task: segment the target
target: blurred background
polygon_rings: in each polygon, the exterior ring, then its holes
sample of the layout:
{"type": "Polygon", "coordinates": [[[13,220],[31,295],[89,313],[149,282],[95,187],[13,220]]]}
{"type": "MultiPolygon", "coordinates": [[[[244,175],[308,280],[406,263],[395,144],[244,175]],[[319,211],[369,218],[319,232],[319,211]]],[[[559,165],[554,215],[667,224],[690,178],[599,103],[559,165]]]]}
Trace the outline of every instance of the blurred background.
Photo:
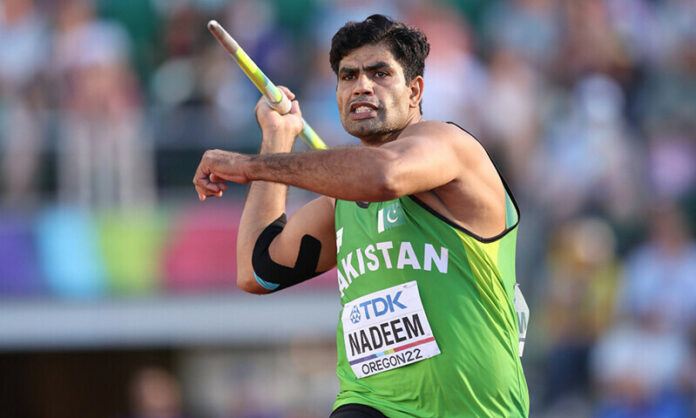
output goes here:
{"type": "MultiPolygon", "coordinates": [[[[330,146],[357,145],[341,128],[335,104],[335,78],[328,64],[329,39],[342,24],[379,12],[422,28],[432,45],[425,72],[424,117],[457,122],[477,136],[495,158],[522,207],[516,274],[532,311],[524,362],[531,398],[531,417],[695,417],[696,361],[696,249],[693,232],[696,215],[696,2],[690,0],[363,1],[359,0],[1,0],[0,7],[0,415],[8,417],[327,417],[338,387],[335,375],[335,328],[340,307],[334,272],[279,294],[263,297],[243,294],[235,288],[235,239],[246,187],[232,186],[223,199],[199,202],[190,181],[203,151],[212,147],[255,153],[261,139],[252,111],[259,94],[205,28],[208,19],[218,19],[272,79],[296,91],[306,118],[330,146]]],[[[309,193],[291,189],[288,207],[296,208],[314,196],[309,193]]]]}

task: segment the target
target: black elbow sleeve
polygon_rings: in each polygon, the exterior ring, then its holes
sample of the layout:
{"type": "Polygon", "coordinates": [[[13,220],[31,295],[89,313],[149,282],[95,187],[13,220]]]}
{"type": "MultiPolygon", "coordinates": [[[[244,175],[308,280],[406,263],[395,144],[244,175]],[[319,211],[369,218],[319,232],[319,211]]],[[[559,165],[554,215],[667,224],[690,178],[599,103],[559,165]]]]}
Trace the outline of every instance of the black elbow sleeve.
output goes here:
{"type": "Polygon", "coordinates": [[[252,257],[252,264],[256,281],[263,287],[272,291],[277,291],[305,281],[322,273],[316,271],[321,251],[321,241],[307,234],[302,237],[298,256],[294,267],[283,266],[273,261],[270,256],[269,248],[274,238],[282,232],[287,222],[286,214],[282,214],[279,218],[265,228],[259,236],[254,246],[252,257]]]}

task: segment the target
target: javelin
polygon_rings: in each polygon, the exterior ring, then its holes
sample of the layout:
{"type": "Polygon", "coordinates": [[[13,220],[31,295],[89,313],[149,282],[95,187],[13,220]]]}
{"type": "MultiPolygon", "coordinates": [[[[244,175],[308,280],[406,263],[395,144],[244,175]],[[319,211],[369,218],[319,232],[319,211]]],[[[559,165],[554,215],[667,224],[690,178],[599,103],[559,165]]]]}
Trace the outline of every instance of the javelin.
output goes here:
{"type": "MultiPolygon", "coordinates": [[[[239,45],[218,22],[214,20],[210,20],[207,25],[208,29],[225,49],[232,57],[243,71],[265,97],[269,105],[276,111],[281,114],[287,114],[291,108],[291,102],[287,97],[258,67],[239,45]]],[[[309,146],[315,149],[326,149],[327,147],[321,139],[303,118],[303,128],[299,135],[309,146]]]]}

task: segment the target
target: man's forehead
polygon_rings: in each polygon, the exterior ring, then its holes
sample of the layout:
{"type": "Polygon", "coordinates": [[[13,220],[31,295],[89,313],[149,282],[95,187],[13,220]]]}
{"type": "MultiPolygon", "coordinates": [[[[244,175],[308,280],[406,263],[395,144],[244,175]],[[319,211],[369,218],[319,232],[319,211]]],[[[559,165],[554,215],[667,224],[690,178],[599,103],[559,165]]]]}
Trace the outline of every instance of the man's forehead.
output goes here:
{"type": "Polygon", "coordinates": [[[387,45],[383,43],[367,45],[354,49],[343,58],[339,64],[339,69],[346,67],[357,69],[365,67],[369,67],[381,62],[393,67],[400,67],[394,57],[391,51],[387,45]]]}

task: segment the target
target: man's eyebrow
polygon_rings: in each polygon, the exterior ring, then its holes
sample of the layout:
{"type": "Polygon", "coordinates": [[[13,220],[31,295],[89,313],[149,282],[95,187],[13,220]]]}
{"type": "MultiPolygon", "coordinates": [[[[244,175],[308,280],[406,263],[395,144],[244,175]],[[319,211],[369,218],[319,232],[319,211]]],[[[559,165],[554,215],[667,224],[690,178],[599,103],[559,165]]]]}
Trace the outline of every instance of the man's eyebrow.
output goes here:
{"type": "Polygon", "coordinates": [[[387,63],[382,61],[377,62],[377,63],[364,67],[364,70],[368,72],[384,68],[388,69],[392,67],[387,63]]]}
{"type": "Polygon", "coordinates": [[[339,69],[339,73],[354,73],[358,71],[358,69],[354,67],[342,67],[339,69]]]}
{"type": "MultiPolygon", "coordinates": [[[[391,65],[383,61],[379,61],[379,62],[363,67],[364,71],[368,72],[373,71],[384,68],[390,69],[391,65]]],[[[354,73],[358,72],[358,68],[354,67],[342,67],[339,69],[339,73],[354,73]]]]}

